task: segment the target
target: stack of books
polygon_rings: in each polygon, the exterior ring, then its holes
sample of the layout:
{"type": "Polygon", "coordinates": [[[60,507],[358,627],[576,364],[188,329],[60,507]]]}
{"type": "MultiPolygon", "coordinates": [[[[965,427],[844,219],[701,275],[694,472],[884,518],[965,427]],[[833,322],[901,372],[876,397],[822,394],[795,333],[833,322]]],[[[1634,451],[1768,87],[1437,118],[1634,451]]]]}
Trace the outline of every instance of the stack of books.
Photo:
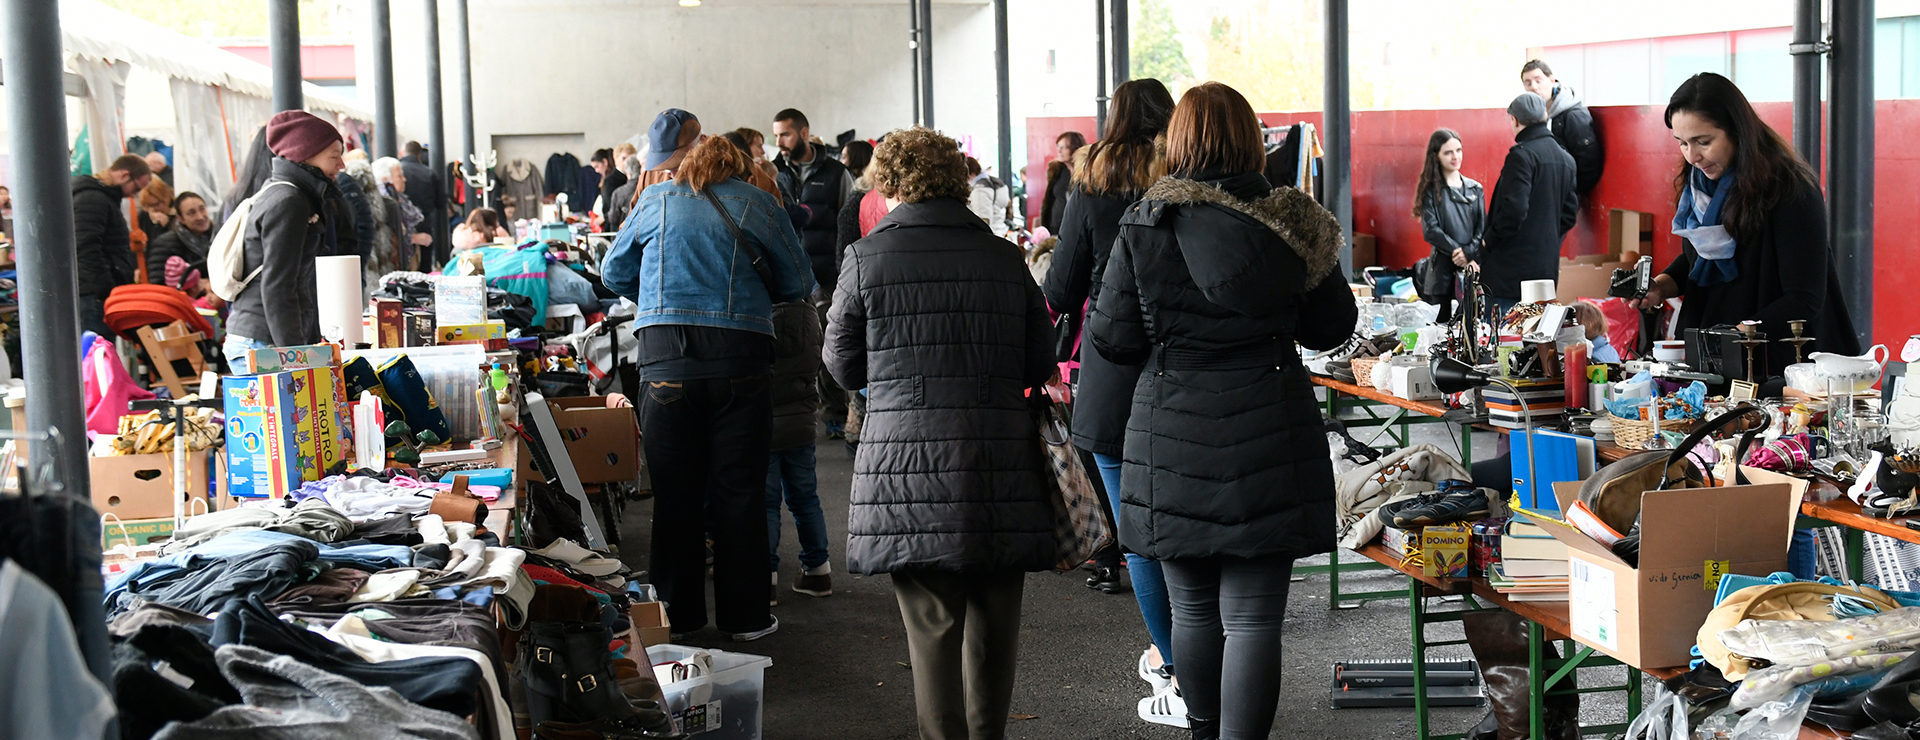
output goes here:
{"type": "Polygon", "coordinates": [[[1549,535],[1537,525],[1520,515],[1515,515],[1508,524],[1506,532],[1501,538],[1500,562],[1494,564],[1487,574],[1489,584],[1514,601],[1568,601],[1569,577],[1567,550],[1565,544],[1549,535]]]}
{"type": "Polygon", "coordinates": [[[1509,379],[1518,390],[1518,395],[1502,386],[1488,385],[1481,389],[1489,416],[1489,423],[1494,426],[1511,429],[1523,429],[1529,417],[1535,426],[1547,425],[1559,418],[1566,408],[1565,388],[1562,379],[1509,379]],[[1523,415],[1520,403],[1522,397],[1527,403],[1527,412],[1523,415]]]}

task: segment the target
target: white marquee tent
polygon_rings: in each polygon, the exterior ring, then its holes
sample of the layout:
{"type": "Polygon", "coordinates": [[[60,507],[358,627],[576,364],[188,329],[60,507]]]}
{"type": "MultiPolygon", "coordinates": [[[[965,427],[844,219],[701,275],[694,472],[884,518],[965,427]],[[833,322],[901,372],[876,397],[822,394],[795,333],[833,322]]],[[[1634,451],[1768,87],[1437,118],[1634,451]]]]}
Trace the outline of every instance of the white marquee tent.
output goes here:
{"type": "MultiPolygon", "coordinates": [[[[89,135],[90,152],[96,168],[125,152],[126,84],[133,66],[169,79],[174,116],[172,136],[176,190],[193,190],[216,200],[234,181],[257,129],[271,116],[271,73],[268,67],[90,0],[60,0],[61,34],[70,72],[69,94],[83,98],[85,122],[91,132],[114,131],[114,136],[89,135]]],[[[344,130],[368,130],[372,114],[320,86],[304,84],[305,108],[342,126],[344,130]]]]}

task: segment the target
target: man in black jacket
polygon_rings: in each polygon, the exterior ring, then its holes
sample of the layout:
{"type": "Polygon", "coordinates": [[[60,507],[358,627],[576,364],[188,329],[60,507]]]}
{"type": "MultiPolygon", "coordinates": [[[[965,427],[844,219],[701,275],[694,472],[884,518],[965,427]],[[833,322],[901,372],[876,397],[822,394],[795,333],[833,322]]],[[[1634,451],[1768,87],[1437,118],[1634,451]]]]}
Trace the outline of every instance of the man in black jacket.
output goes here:
{"type": "MultiPolygon", "coordinates": [[[[403,147],[403,155],[399,158],[408,186],[404,194],[425,217],[415,228],[415,232],[437,237],[436,224],[445,224],[449,216],[442,204],[441,178],[429,165],[426,149],[416,141],[408,141],[403,147]]],[[[426,264],[443,265],[449,244],[435,243],[432,249],[421,249],[421,255],[432,255],[434,260],[426,264]]],[[[538,218],[538,205],[521,204],[521,217],[538,218]]]]}
{"type": "Polygon", "coordinates": [[[127,154],[115,159],[106,171],[94,176],[80,176],[73,179],[71,186],[76,254],[75,265],[78,278],[78,304],[82,329],[104,337],[113,336],[104,319],[104,303],[114,288],[134,282],[137,274],[129,239],[129,227],[121,205],[123,199],[133,197],[152,181],[152,173],[142,156],[127,154]]]}
{"type": "Polygon", "coordinates": [[[1544,61],[1535,58],[1523,66],[1521,77],[1523,88],[1547,101],[1547,113],[1553,138],[1571,155],[1576,165],[1576,192],[1581,198],[1591,191],[1601,177],[1604,164],[1604,148],[1589,108],[1574,89],[1559,82],[1544,61]]]}
{"type": "Polygon", "coordinates": [[[1557,278],[1561,241],[1576,222],[1579,205],[1575,187],[1575,162],[1548,131],[1545,102],[1537,95],[1523,92],[1506,109],[1515,132],[1516,145],[1509,150],[1494,189],[1479,262],[1488,294],[1502,311],[1519,301],[1521,281],[1557,278]]]}
{"type": "MultiPolygon", "coordinates": [[[[823,314],[829,309],[840,266],[840,255],[837,247],[838,217],[851,192],[853,178],[843,164],[810,142],[810,125],[803,112],[790,108],[776,114],[772,128],[781,154],[776,163],[779,187],[787,204],[796,203],[806,208],[809,214],[805,223],[799,226],[801,241],[809,256],[820,288],[814,299],[823,314]]],[[[847,404],[846,393],[823,372],[821,376],[822,414],[830,439],[844,438],[847,404]]]]}

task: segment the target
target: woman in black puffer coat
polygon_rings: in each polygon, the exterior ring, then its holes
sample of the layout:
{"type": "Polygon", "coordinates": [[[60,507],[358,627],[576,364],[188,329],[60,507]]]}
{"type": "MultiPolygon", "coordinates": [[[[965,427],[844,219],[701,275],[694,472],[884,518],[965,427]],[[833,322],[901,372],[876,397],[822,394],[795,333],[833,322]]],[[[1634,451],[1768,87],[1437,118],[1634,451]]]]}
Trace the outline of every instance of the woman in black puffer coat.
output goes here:
{"type": "MultiPolygon", "coordinates": [[[[1055,314],[1080,316],[1089,298],[1097,297],[1111,247],[1128,207],[1166,173],[1164,134],[1175,103],[1164,85],[1151,77],[1125,82],[1115,90],[1107,128],[1099,141],[1074,153],[1073,188],[1063,215],[1051,266],[1042,287],[1055,314]]],[[[1109,507],[1120,499],[1123,440],[1140,366],[1115,364],[1100,355],[1083,332],[1078,352],[1080,366],[1074,383],[1072,433],[1074,445],[1092,457],[1109,507]]],[[[1165,698],[1148,697],[1139,704],[1139,714],[1145,720],[1183,726],[1185,711],[1178,694],[1168,691],[1173,673],[1170,608],[1160,564],[1131,551],[1125,555],[1127,569],[1153,648],[1141,657],[1139,673],[1165,698]]],[[[1118,548],[1109,561],[1096,554],[1094,572],[1087,585],[1105,591],[1118,590],[1118,548]]]]}
{"type": "Polygon", "coordinates": [[[1194,738],[1266,738],[1277,707],[1281,664],[1281,629],[1293,560],[1334,549],[1334,475],[1325,452],[1320,411],[1294,344],[1331,349],[1348,336],[1358,310],[1336,269],[1341,236],[1336,220],[1300,190],[1271,187],[1261,174],[1264,162],[1258,118],[1241,94],[1217,82],[1189,89],[1174,112],[1167,137],[1169,175],[1153,186],[1123,217],[1088,330],[1096,349],[1113,363],[1146,365],[1136,386],[1124,444],[1119,531],[1123,547],[1162,562],[1172,602],[1174,655],[1194,738]]]}
{"type": "Polygon", "coordinates": [[[921,128],[893,132],[879,145],[866,176],[894,207],[869,236],[847,246],[829,318],[823,361],[842,388],[869,391],[865,429],[854,459],[846,566],[853,573],[890,573],[907,631],[922,738],[1002,738],[1011,702],[1024,574],[1049,569],[1056,560],[1052,479],[1025,393],[1047,382],[1054,370],[1049,314],[1016,246],[994,236],[965,203],[969,192],[963,156],[952,139],[921,128]]]}

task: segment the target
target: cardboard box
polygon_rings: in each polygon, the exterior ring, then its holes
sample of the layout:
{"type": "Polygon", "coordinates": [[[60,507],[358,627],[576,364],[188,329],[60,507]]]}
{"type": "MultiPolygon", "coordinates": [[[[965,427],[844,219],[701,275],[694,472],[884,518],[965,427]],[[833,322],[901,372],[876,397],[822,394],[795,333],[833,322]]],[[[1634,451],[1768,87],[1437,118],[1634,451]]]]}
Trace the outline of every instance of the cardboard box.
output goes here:
{"type": "Polygon", "coordinates": [[[1419,534],[1422,553],[1422,564],[1423,574],[1429,577],[1451,577],[1464,578],[1470,575],[1469,555],[1471,535],[1471,525],[1467,523],[1425,526],[1421,529],[1419,534]]]}
{"type": "Polygon", "coordinates": [[[169,540],[174,530],[174,523],[170,513],[166,518],[140,520],[102,521],[102,549],[106,550],[123,543],[138,546],[169,540]]]}
{"type": "Polygon", "coordinates": [[[507,331],[504,322],[500,320],[491,320],[484,323],[473,324],[441,325],[436,328],[436,335],[438,343],[496,340],[505,340],[507,331]]]}
{"type": "Polygon", "coordinates": [[[338,363],[339,357],[335,347],[329,344],[320,344],[257,349],[247,351],[248,366],[253,374],[258,374],[300,369],[327,367],[338,363]]]}
{"type": "Polygon", "coordinates": [[[431,309],[404,309],[403,313],[404,323],[404,346],[411,347],[433,346],[435,337],[436,316],[431,309]]]}
{"type": "MultiPolygon", "coordinates": [[[[1538,522],[1549,534],[1567,544],[1569,552],[1571,637],[1634,667],[1645,669],[1687,665],[1700,626],[1713,607],[1719,577],[1727,573],[1761,576],[1786,569],[1786,554],[1804,483],[1797,488],[1781,476],[1748,469],[1752,485],[1645,492],[1642,497],[1640,561],[1638,567],[1628,565],[1599,542],[1570,527],[1550,521],[1538,522]]],[[[1580,483],[1564,482],[1553,486],[1563,510],[1578,499],[1580,483]]]]}
{"type": "MultiPolygon", "coordinates": [[[[124,521],[165,518],[170,522],[174,514],[174,478],[172,453],[88,457],[92,504],[99,514],[114,514],[124,521]]],[[[201,500],[201,506],[190,508],[189,512],[197,514],[208,511],[209,483],[209,451],[190,451],[187,456],[187,489],[190,497],[201,500]]]]}
{"type": "Polygon", "coordinates": [[[1353,234],[1352,267],[1357,272],[1362,268],[1377,265],[1377,240],[1374,235],[1361,233],[1353,234]]]}
{"type": "Polygon", "coordinates": [[[344,458],[348,437],[342,424],[341,382],[335,367],[320,367],[241,377],[228,377],[224,382],[226,419],[228,483],[234,496],[243,498],[284,497],[305,481],[319,480],[322,473],[344,458]]]}
{"type": "Polygon", "coordinates": [[[663,602],[654,601],[633,604],[628,611],[631,624],[630,641],[645,647],[671,643],[670,624],[663,602]]]}
{"type": "MultiPolygon", "coordinates": [[[[632,407],[605,408],[605,397],[584,397],[549,399],[557,427],[566,439],[566,448],[582,483],[632,482],[639,476],[642,455],[637,416],[632,407]]],[[[523,450],[519,455],[518,480],[538,479],[531,454],[523,450]]]]}
{"type": "Polygon", "coordinates": [[[1620,261],[1621,256],[1629,252],[1636,252],[1640,254],[1652,254],[1652,244],[1654,229],[1654,216],[1650,213],[1614,208],[1609,211],[1609,231],[1607,256],[1615,258],[1607,261],[1620,261]]]}
{"type": "Polygon", "coordinates": [[[372,346],[376,348],[398,348],[406,346],[405,339],[405,323],[402,304],[398,299],[374,298],[372,302],[372,318],[375,330],[367,335],[373,337],[372,346]]]}
{"type": "Polygon", "coordinates": [[[1634,262],[1607,261],[1596,264],[1561,258],[1556,284],[1556,298],[1559,303],[1570,304],[1580,298],[1605,299],[1610,288],[1613,271],[1617,268],[1631,268],[1634,262]]]}

